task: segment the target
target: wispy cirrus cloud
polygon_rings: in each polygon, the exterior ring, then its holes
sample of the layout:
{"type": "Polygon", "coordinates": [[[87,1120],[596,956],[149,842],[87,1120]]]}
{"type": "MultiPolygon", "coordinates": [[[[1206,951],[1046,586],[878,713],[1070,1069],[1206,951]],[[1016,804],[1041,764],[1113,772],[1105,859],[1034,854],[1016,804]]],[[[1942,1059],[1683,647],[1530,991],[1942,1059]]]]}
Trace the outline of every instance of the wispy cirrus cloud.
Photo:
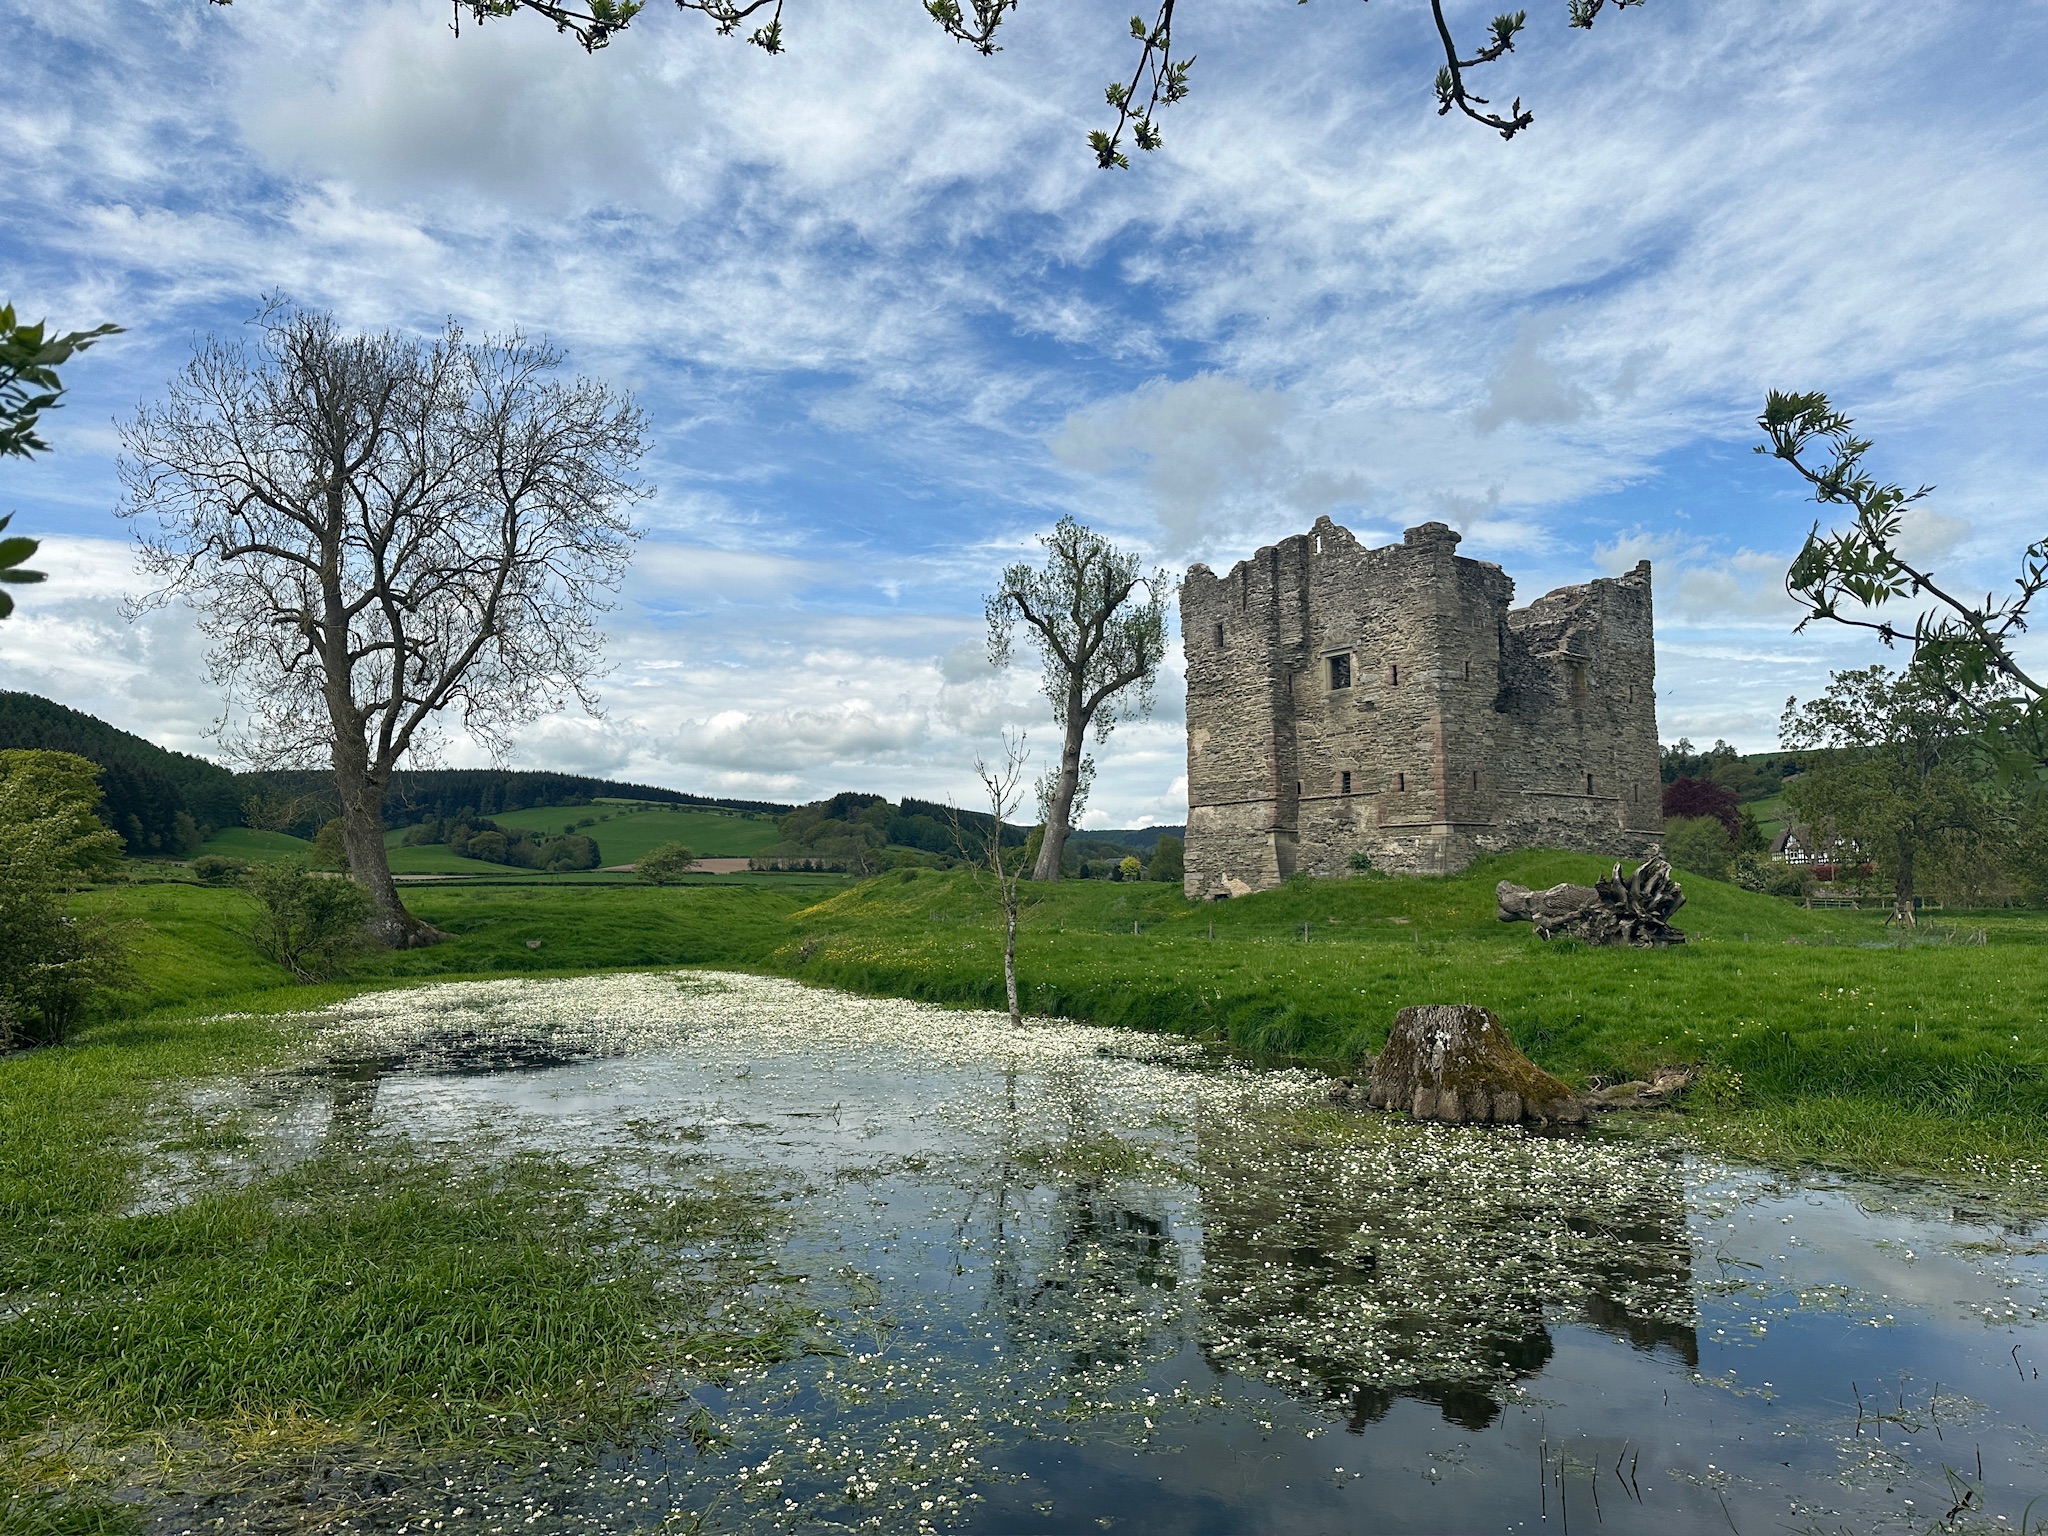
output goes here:
{"type": "MultiPolygon", "coordinates": [[[[1212,1],[1183,17],[1199,89],[1167,117],[1168,147],[1124,176],[1095,173],[1082,143],[1122,43],[1093,13],[1024,7],[993,60],[950,45],[915,12],[821,0],[791,10],[791,53],[776,59],[653,11],[596,57],[517,19],[453,37],[429,0],[276,0],[226,9],[140,0],[24,10],[0,19],[11,65],[0,108],[12,150],[0,241],[17,301],[62,317],[120,319],[130,330],[76,366],[53,460],[8,471],[8,503],[115,584],[111,418],[157,390],[198,334],[236,327],[269,291],[334,308],[353,324],[548,331],[586,368],[636,389],[655,424],[647,541],[614,614],[607,718],[545,721],[521,745],[531,759],[707,788],[806,796],[849,784],[939,795],[1007,722],[1043,721],[1028,678],[977,669],[980,591],[1066,510],[1168,559],[1227,562],[1329,510],[1370,538],[1436,515],[1533,591],[1590,574],[1634,539],[1657,551],[1667,733],[1767,742],[1775,694],[1857,654],[1840,636],[1794,641],[1773,574],[1816,512],[1782,474],[1746,459],[1747,421],[1768,386],[1828,387],[1878,433],[1888,473],[1941,484],[1913,533],[1945,563],[1988,587],[2043,511],[2040,405],[2048,372],[2048,156],[2027,118],[2048,12],[1975,0],[1848,30],[1822,0],[1647,5],[1576,35],[1541,7],[1509,69],[1539,122],[1508,146],[1430,113],[1427,13],[1399,3],[1343,14],[1212,1]]],[[[101,593],[51,585],[0,633],[7,678],[191,746],[216,709],[189,624],[172,612],[130,631],[101,593]]],[[[1182,766],[1171,686],[1153,723],[1127,728],[1101,756],[1098,817],[1164,819],[1182,766]]]]}

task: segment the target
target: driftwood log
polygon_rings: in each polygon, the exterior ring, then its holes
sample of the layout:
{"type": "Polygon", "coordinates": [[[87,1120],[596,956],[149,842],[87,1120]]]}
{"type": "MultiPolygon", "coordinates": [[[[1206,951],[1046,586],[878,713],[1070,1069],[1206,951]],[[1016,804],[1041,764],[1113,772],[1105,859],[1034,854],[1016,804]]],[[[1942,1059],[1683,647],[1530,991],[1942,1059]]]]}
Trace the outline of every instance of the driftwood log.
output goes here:
{"type": "Polygon", "coordinates": [[[1503,880],[1497,887],[1498,917],[1502,922],[1530,921],[1544,940],[1561,935],[1596,944],[1659,947],[1684,943],[1684,933],[1669,922],[1686,899],[1662,856],[1653,856],[1625,878],[1620,863],[1593,887],[1564,883],[1537,892],[1503,880]]]}
{"type": "Polygon", "coordinates": [[[1411,1113],[1415,1118],[1453,1123],[1583,1122],[1587,1111],[1567,1086],[1531,1063],[1509,1040],[1496,1015],[1471,1005],[1430,1005],[1402,1009],[1397,1016],[1387,1044],[1364,1082],[1340,1078],[1330,1094],[1333,1099],[1411,1113]]]}

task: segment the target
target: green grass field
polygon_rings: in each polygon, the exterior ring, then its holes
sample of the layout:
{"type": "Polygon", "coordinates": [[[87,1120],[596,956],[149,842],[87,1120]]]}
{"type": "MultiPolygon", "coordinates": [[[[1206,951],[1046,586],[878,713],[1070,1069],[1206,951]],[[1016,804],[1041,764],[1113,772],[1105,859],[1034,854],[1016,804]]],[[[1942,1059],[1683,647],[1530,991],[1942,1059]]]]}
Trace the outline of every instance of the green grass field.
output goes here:
{"type": "MultiPolygon", "coordinates": [[[[1532,852],[1489,861],[1451,879],[1303,882],[1232,902],[1191,907],[1174,887],[1079,882],[1055,889],[1026,913],[1018,962],[1027,1009],[1226,1041],[1241,1049],[1343,1067],[1379,1045],[1399,1007],[1422,1002],[1469,1002],[1492,1008],[1535,1061],[1573,1083],[1634,1077],[1666,1063],[1707,1069],[1707,1099],[1731,1110],[1717,1134],[1752,1150],[1873,1167],[1964,1168],[1984,1159],[2048,1156],[2048,913],[1945,914],[1902,948],[1877,912],[1812,912],[1706,879],[1687,880],[1686,946],[1660,951],[1610,950],[1539,941],[1529,927],[1496,922],[1491,888],[1501,878],[1532,886],[1594,878],[1602,865],[1586,856],[1532,852]]],[[[850,989],[1000,1007],[1000,949],[990,905],[965,875],[923,873],[868,882],[802,913],[773,963],[789,973],[850,989]]]]}
{"type": "Polygon", "coordinates": [[[1761,800],[1746,803],[1743,807],[1753,815],[1767,840],[1775,838],[1787,825],[1790,814],[1784,795],[1780,793],[1761,800]]]}
{"type": "Polygon", "coordinates": [[[537,808],[506,813],[490,818],[501,826],[555,834],[586,817],[596,818],[595,825],[575,830],[596,839],[605,865],[630,864],[661,844],[680,841],[701,857],[744,857],[776,843],[780,835],[773,819],[699,808],[669,807],[641,810],[632,802],[600,800],[588,806],[537,808]]]}
{"type": "Polygon", "coordinates": [[[242,827],[227,827],[217,832],[199,847],[197,855],[213,855],[250,861],[262,861],[309,850],[311,842],[284,833],[265,831],[242,827]]]}
{"type": "MultiPolygon", "coordinates": [[[[148,1122],[195,1154],[233,1159],[243,1131],[181,1085],[276,1063],[295,1037],[288,1015],[357,991],[438,979],[699,964],[776,971],[817,983],[954,1004],[1000,1005],[999,937],[993,903],[967,872],[906,871],[856,885],[835,877],[745,877],[665,888],[554,879],[410,888],[412,908],[453,937],[428,951],[361,954],[338,981],[299,987],[247,942],[254,904],[242,891],[174,883],[105,887],[78,898],[128,922],[135,976],[73,1044],[0,1059],[0,1293],[43,1300],[0,1313],[0,1531],[128,1532],[132,1513],[94,1492],[134,1474],[108,1468],[107,1446],[159,1446],[164,1476],[203,1476],[208,1454],[234,1464],[384,1466],[467,1451],[501,1462],[536,1442],[615,1436],[652,1400],[638,1386],[682,1350],[703,1359],[772,1360],[802,1347],[800,1319],[754,1310],[768,1207],[745,1191],[714,1189],[642,1209],[615,1183],[515,1157],[458,1166],[439,1147],[329,1148],[283,1172],[222,1179],[173,1209],[136,1211],[135,1124],[148,1122]],[[729,1255],[732,1272],[696,1271],[683,1287],[633,1255],[653,1240],[729,1255]]],[[[1635,1121],[1637,1132],[1754,1158],[1928,1174],[2038,1206],[2048,1146],[2048,913],[1947,914],[1902,945],[1876,912],[1812,912],[1706,880],[1687,880],[1686,946],[1652,953],[1549,944],[1492,917],[1495,880],[1537,885],[1599,873],[1591,858],[1538,852],[1491,861],[1455,878],[1298,883],[1224,904],[1192,905],[1171,885],[1071,882],[1031,891],[1019,959],[1029,1009],[1215,1040],[1340,1068],[1380,1042],[1397,1007],[1435,1000],[1491,1006],[1535,1061],[1578,1085],[1675,1062],[1705,1069],[1682,1114],[1635,1121]]]]}

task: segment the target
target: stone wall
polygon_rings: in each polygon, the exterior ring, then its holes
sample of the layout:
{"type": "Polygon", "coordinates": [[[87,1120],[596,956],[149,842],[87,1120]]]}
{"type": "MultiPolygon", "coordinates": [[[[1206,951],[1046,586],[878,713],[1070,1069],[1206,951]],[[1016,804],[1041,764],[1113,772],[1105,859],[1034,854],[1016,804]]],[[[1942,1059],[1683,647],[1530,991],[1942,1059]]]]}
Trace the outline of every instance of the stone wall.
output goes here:
{"type": "Polygon", "coordinates": [[[1370,550],[1326,517],[1310,531],[1261,550],[1220,577],[1198,564],[1182,584],[1181,614],[1188,683],[1187,893],[1215,898],[1273,886],[1294,873],[1343,876],[1361,853],[1376,870],[1454,872],[1481,853],[1540,845],[1639,857],[1661,837],[1649,567],[1549,594],[1524,610],[1510,610],[1514,583],[1495,565],[1456,556],[1459,535],[1438,522],[1409,529],[1400,545],[1370,550]]]}

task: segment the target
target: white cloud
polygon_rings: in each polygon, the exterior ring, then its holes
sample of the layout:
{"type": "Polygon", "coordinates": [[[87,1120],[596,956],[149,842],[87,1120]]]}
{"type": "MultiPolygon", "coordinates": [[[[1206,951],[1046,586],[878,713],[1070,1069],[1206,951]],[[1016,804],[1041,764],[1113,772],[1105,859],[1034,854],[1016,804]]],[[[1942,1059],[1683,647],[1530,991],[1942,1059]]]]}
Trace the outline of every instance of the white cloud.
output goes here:
{"type": "MultiPolygon", "coordinates": [[[[596,58],[522,17],[455,40],[430,0],[274,0],[227,9],[145,0],[132,7],[26,7],[0,20],[11,68],[0,101],[12,151],[1,242],[15,296],[52,315],[119,318],[131,331],[80,366],[59,463],[22,470],[8,497],[43,528],[107,532],[108,415],[155,391],[194,333],[231,326],[276,288],[365,324],[526,326],[567,340],[578,364],[639,389],[659,432],[649,538],[617,614],[610,719],[537,726],[524,752],[705,787],[939,786],[1003,720],[1041,719],[1027,679],[976,673],[979,596],[994,568],[1065,510],[1173,553],[1228,561],[1328,510],[1371,540],[1440,515],[1534,591],[1654,539],[1674,715],[1700,736],[1754,731],[1788,671],[1812,679],[1836,654],[1819,636],[1762,644],[1789,625],[1773,569],[1812,511],[1659,485],[1696,450],[1742,441],[1764,388],[1825,386],[1943,495],[1914,520],[1915,547],[1980,587],[2007,581],[2020,534],[2040,527],[2048,445],[2034,429],[2048,371],[2048,149],[2025,128],[2048,12],[2009,8],[1987,53],[1982,8],[1924,9],[1846,33],[1824,0],[1633,8],[1581,36],[1544,11],[1498,77],[1536,106],[1538,126],[1509,145],[1427,112],[1427,15],[1410,2],[1345,13],[1209,5],[1185,17],[1199,89],[1166,117],[1167,147],[1125,176],[1094,173],[1082,142],[1124,45],[1096,14],[1026,7],[991,60],[946,43],[915,10],[809,0],[779,60],[654,9],[596,58]]],[[[188,623],[169,613],[130,629],[103,599],[49,587],[0,632],[8,678],[194,746],[214,707],[188,623]]],[[[1104,762],[1095,813],[1122,822],[1172,796],[1178,723],[1163,698],[1158,722],[1121,731],[1104,762]]]]}
{"type": "Polygon", "coordinates": [[[1480,433],[1490,433],[1513,420],[1536,426],[1576,422],[1586,414],[1592,404],[1586,390],[1562,377],[1554,363],[1542,354],[1542,344],[1557,326],[1555,316],[1523,320],[1512,344],[1487,382],[1487,399],[1475,413],[1474,421],[1480,433]]]}

